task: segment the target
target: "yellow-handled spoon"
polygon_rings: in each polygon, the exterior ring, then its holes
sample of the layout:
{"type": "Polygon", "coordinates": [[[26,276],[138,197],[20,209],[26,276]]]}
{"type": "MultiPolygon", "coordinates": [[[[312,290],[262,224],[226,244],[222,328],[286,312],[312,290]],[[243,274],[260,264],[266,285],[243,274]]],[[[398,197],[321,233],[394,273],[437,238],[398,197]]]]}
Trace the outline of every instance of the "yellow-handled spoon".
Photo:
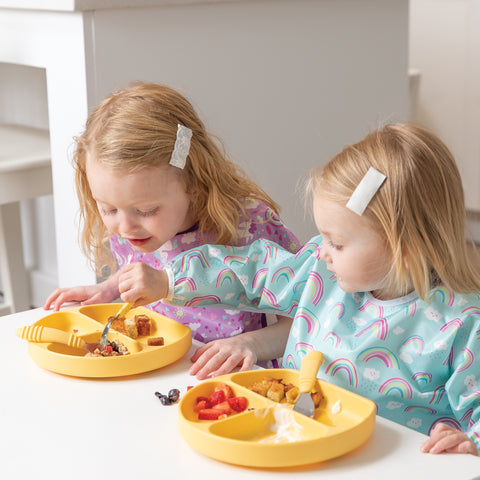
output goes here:
{"type": "Polygon", "coordinates": [[[313,350],[308,352],[302,360],[299,377],[299,389],[301,393],[294,406],[293,410],[313,418],[315,407],[310,394],[316,382],[318,370],[323,362],[323,353],[313,350]]]}
{"type": "Polygon", "coordinates": [[[65,344],[71,347],[83,349],[86,345],[85,341],[81,338],[72,333],[71,334],[62,330],[38,325],[32,325],[19,328],[14,333],[20,338],[30,342],[41,343],[58,343],[65,344]]]}

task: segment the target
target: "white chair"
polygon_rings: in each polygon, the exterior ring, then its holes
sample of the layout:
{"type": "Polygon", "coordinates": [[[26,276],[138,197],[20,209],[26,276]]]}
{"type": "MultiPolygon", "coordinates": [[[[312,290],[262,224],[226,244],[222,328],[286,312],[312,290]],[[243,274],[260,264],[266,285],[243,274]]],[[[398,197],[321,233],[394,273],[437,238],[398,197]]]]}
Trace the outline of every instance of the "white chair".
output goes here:
{"type": "Polygon", "coordinates": [[[52,179],[49,135],[47,131],[28,127],[13,125],[0,125],[0,271],[3,294],[3,303],[0,303],[0,315],[8,314],[26,310],[31,307],[29,275],[25,267],[22,239],[22,234],[19,201],[52,194],[52,179]]]}

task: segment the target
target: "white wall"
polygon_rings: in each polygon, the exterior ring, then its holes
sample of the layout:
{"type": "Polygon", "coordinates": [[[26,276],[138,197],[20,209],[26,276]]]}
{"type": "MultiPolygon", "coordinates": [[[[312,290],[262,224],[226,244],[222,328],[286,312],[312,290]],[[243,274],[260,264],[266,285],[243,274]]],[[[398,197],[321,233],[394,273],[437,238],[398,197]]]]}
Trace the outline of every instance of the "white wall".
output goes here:
{"type": "Polygon", "coordinates": [[[461,171],[464,185],[470,224],[476,240],[480,240],[480,151],[480,0],[410,0],[410,67],[419,69],[421,75],[418,94],[417,121],[431,129],[442,138],[455,155],[461,171]]]}

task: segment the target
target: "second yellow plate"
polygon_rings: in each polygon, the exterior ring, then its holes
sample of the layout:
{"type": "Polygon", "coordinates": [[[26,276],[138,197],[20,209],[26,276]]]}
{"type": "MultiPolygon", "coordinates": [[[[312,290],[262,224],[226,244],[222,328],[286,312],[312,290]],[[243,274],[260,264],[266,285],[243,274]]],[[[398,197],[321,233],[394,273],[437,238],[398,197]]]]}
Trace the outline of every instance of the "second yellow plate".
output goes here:
{"type": "Polygon", "coordinates": [[[181,400],[179,406],[179,430],[186,441],[196,450],[214,459],[229,463],[253,467],[289,467],[314,463],[340,456],[362,445],[370,436],[374,429],[376,418],[376,406],[372,401],[329,383],[319,380],[320,389],[324,397],[312,418],[290,410],[286,412],[282,407],[267,398],[255,393],[248,388],[252,383],[261,381],[265,377],[273,377],[298,386],[299,371],[287,369],[268,369],[236,373],[218,377],[203,382],[186,393],[181,400]],[[231,387],[235,396],[245,396],[248,401],[248,409],[240,413],[234,413],[223,419],[208,421],[199,419],[194,410],[198,397],[208,397],[219,383],[225,383],[231,387]],[[289,413],[285,420],[277,416],[279,408],[281,413],[289,413]],[[283,432],[288,435],[278,435],[283,432]]]}

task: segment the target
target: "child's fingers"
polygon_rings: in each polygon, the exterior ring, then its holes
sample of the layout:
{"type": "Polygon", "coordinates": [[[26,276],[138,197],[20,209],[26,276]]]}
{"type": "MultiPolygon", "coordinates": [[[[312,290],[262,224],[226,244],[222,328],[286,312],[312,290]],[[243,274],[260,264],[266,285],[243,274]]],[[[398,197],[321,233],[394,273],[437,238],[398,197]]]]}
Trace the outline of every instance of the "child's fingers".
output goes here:
{"type": "Polygon", "coordinates": [[[422,446],[422,451],[426,453],[438,454],[443,453],[466,453],[476,455],[478,454],[476,446],[465,434],[453,428],[443,424],[438,424],[432,432],[430,437],[422,446]]]}

